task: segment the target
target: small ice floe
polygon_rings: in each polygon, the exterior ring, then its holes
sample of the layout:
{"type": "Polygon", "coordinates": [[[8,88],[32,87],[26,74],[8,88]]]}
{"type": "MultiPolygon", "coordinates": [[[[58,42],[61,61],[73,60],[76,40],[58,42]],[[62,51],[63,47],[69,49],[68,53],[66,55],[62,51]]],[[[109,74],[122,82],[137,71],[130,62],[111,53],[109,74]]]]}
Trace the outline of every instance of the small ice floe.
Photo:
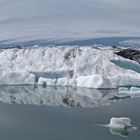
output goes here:
{"type": "Polygon", "coordinates": [[[130,96],[130,98],[133,98],[140,97],[140,87],[132,87],[130,88],[119,88],[118,94],[115,96],[122,98],[123,97],[130,96]]]}
{"type": "Polygon", "coordinates": [[[127,137],[132,131],[137,130],[137,127],[133,126],[132,127],[131,120],[131,119],[126,117],[123,117],[119,118],[111,118],[110,123],[106,125],[98,125],[96,126],[101,126],[110,128],[110,130],[111,134],[116,135],[122,136],[123,137],[127,137]]]}

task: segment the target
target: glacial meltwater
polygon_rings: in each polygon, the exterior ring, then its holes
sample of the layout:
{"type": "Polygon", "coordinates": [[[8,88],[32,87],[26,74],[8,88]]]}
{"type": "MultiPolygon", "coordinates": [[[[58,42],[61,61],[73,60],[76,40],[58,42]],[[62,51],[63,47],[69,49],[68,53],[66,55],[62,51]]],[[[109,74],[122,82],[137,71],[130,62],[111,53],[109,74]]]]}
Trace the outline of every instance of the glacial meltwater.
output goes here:
{"type": "Polygon", "coordinates": [[[57,87],[47,87],[25,86],[1,86],[0,89],[0,138],[3,140],[124,140],[139,140],[140,136],[140,98],[139,92],[131,91],[130,94],[120,95],[119,89],[104,90],[88,89],[83,88],[57,87]],[[126,117],[131,119],[131,125],[137,127],[137,129],[132,131],[127,131],[128,126],[123,129],[119,129],[107,127],[104,127],[105,124],[109,124],[111,118],[120,118],[122,117],[126,117]],[[132,94],[137,96],[131,96],[132,94]]]}

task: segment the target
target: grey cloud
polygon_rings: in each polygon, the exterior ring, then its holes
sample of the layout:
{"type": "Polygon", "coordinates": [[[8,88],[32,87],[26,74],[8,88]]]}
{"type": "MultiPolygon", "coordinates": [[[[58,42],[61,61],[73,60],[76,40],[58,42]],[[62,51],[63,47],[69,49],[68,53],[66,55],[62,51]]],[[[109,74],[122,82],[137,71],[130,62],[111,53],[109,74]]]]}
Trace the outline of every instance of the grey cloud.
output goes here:
{"type": "Polygon", "coordinates": [[[105,30],[109,29],[114,30],[133,30],[137,31],[139,30],[140,20],[139,16],[140,10],[140,0],[0,0],[0,18],[3,17],[3,20],[5,16],[5,20],[1,23],[5,24],[9,23],[10,24],[18,24],[19,22],[18,18],[22,19],[24,19],[19,21],[23,22],[24,20],[29,21],[30,17],[33,18],[34,16],[37,20],[41,20],[37,17],[43,17],[46,19],[43,24],[51,23],[54,29],[55,28],[59,28],[63,24],[62,28],[73,28],[74,32],[76,30],[81,30],[85,28],[85,30],[105,30]],[[58,24],[54,25],[54,22],[61,24],[60,25],[59,27],[58,24]],[[22,3],[21,5],[17,3],[22,3]],[[4,5],[4,9],[2,5],[4,5]],[[19,12],[16,11],[21,11],[19,12]]]}
{"type": "Polygon", "coordinates": [[[22,1],[20,0],[0,0],[0,6],[7,5],[5,6],[12,4],[18,3],[22,1]]]}

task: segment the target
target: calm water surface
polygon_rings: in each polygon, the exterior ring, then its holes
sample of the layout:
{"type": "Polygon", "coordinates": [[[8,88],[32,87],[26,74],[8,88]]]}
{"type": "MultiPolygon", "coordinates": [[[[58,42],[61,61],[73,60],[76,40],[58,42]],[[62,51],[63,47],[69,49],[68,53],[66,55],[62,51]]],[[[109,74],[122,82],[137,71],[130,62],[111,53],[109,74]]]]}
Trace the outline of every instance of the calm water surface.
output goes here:
{"type": "Polygon", "coordinates": [[[139,140],[140,136],[140,98],[130,98],[116,99],[114,98],[117,93],[117,90],[99,90],[83,89],[57,88],[47,87],[49,88],[33,87],[0,87],[0,102],[1,100],[0,109],[0,136],[2,140],[120,140],[124,139],[131,140],[139,140]],[[137,126],[138,130],[132,132],[126,137],[119,136],[111,133],[109,128],[97,126],[93,124],[107,124],[112,117],[128,117],[132,119],[132,124],[137,126]]]}

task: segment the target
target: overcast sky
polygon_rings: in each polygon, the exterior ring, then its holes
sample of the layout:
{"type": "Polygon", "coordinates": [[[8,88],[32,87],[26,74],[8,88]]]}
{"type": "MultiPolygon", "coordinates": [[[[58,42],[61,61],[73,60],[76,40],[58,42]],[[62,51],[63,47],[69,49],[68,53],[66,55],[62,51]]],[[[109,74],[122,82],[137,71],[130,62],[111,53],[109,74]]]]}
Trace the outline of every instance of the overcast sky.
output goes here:
{"type": "Polygon", "coordinates": [[[99,18],[105,18],[109,19],[114,17],[122,19],[124,21],[125,17],[128,21],[128,18],[137,20],[139,19],[140,5],[140,1],[138,0],[0,0],[0,16],[4,18],[15,17],[29,17],[42,16],[46,16],[52,18],[57,18],[68,17],[68,16],[72,18],[74,17],[79,18],[90,18],[94,17],[99,18]]]}
{"type": "Polygon", "coordinates": [[[51,21],[54,26],[56,25],[52,22],[62,23],[63,21],[63,27],[65,28],[69,27],[71,24],[72,28],[76,29],[75,28],[79,30],[84,28],[88,30],[98,30],[96,31],[105,30],[112,30],[123,31],[121,30],[139,32],[140,30],[139,28],[140,24],[140,14],[139,16],[140,10],[140,0],[0,0],[0,27],[2,23],[6,24],[7,23],[12,24],[11,22],[15,21],[22,20],[30,21],[31,19],[43,21],[46,24],[51,23],[51,21]],[[42,20],[45,19],[44,21],[42,20]]]}

